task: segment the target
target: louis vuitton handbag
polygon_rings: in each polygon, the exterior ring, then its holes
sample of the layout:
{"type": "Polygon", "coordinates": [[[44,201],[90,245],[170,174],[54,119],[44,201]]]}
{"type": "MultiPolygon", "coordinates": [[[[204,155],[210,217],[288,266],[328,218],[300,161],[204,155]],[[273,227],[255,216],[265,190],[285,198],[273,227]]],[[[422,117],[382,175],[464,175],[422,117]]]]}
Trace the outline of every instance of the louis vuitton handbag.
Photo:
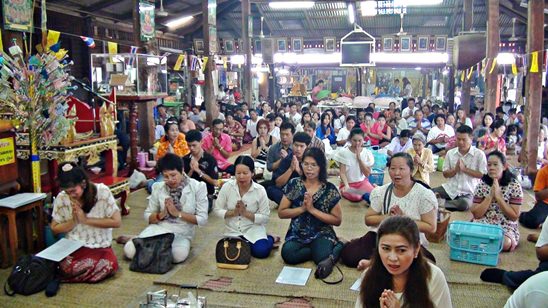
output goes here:
{"type": "Polygon", "coordinates": [[[216,257],[217,267],[221,268],[232,269],[241,269],[239,270],[247,269],[250,263],[251,259],[251,249],[249,244],[245,241],[239,238],[224,238],[219,241],[216,246],[216,257]]]}

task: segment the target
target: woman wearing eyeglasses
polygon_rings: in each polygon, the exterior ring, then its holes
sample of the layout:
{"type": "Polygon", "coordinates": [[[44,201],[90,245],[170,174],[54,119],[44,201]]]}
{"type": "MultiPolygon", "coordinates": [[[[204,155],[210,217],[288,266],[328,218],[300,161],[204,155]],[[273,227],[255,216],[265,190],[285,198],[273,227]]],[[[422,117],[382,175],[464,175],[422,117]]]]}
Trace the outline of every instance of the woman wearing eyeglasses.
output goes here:
{"type": "Polygon", "coordinates": [[[90,181],[84,170],[72,163],[64,163],[59,166],[58,179],[61,188],[63,189],[54,200],[51,228],[54,234],[65,233],[65,238],[81,242],[85,245],[61,261],[59,267],[62,282],[84,282],[95,283],[114,275],[118,268],[117,258],[111,247],[112,239],[112,228],[118,228],[121,224],[121,216],[120,211],[109,188],[103,184],[95,184],[90,181]]]}
{"type": "Polygon", "coordinates": [[[284,262],[288,264],[297,264],[312,260],[317,264],[326,260],[331,260],[331,270],[335,260],[337,260],[343,245],[338,239],[333,227],[342,224],[342,212],[339,202],[341,197],[336,186],[327,181],[326,159],[324,154],[319,148],[310,148],[303,154],[302,171],[302,176],[291,180],[284,188],[284,195],[278,210],[278,216],[283,219],[292,219],[281,252],[284,262]]]}

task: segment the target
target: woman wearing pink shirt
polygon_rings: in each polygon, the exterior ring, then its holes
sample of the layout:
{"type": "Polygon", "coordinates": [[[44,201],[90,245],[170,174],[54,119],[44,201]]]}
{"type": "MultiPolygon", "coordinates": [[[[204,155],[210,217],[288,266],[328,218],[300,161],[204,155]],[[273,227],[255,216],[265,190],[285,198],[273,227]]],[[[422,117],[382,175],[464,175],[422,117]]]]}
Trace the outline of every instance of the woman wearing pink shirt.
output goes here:
{"type": "Polygon", "coordinates": [[[377,121],[373,125],[371,131],[369,132],[369,136],[372,145],[379,145],[381,148],[389,144],[391,140],[391,128],[387,125],[385,116],[383,114],[379,114],[377,121]]]}

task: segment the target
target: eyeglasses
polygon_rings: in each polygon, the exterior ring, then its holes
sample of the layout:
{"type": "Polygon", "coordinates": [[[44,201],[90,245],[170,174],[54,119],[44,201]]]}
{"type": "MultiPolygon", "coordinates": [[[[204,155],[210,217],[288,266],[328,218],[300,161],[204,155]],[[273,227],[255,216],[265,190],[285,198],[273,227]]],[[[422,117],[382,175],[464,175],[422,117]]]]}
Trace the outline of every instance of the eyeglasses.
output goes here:
{"type": "Polygon", "coordinates": [[[302,163],[303,168],[311,168],[313,169],[319,167],[316,163],[302,163]]]}

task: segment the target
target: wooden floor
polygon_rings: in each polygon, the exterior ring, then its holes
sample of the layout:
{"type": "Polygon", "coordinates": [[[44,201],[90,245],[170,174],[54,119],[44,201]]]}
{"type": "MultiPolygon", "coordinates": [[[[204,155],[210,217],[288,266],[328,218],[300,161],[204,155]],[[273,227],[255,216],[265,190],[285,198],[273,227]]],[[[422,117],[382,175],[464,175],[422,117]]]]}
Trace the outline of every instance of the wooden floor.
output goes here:
{"type": "MultiPolygon", "coordinates": [[[[0,296],[1,307],[135,307],[145,299],[146,292],[166,289],[171,294],[185,295],[191,290],[180,290],[177,286],[181,284],[196,284],[200,286],[199,295],[206,296],[210,307],[352,307],[358,294],[349,288],[360,275],[358,271],[340,265],[344,275],[344,282],[333,287],[310,277],[306,287],[289,287],[275,283],[275,279],[283,265],[279,250],[275,250],[268,259],[260,260],[253,259],[249,269],[244,271],[219,270],[215,267],[214,247],[223,230],[223,221],[216,217],[211,216],[206,227],[198,228],[189,259],[164,275],[153,275],[129,272],[129,261],[123,259],[122,246],[113,242],[113,246],[120,263],[120,269],[116,276],[98,284],[63,284],[57,296],[52,298],[47,298],[41,293],[26,297],[18,295],[14,297],[0,296]]],[[[438,244],[430,244],[430,248],[444,272],[449,283],[454,307],[502,307],[511,292],[503,286],[484,283],[479,280],[479,274],[486,266],[450,261],[448,257],[449,249],[446,242],[438,244]]],[[[123,217],[122,227],[113,231],[115,235],[136,235],[147,225],[141,216],[147,204],[147,193],[142,189],[131,194],[127,201],[132,210],[130,215],[123,217]]],[[[363,218],[366,208],[364,204],[354,204],[343,200],[343,224],[336,228],[336,233],[346,239],[350,239],[363,235],[367,230],[363,218]]],[[[533,244],[525,241],[527,234],[534,231],[521,228],[522,236],[520,244],[515,252],[502,254],[498,266],[514,269],[534,268],[537,264],[533,244]]],[[[285,235],[289,221],[279,219],[274,209],[267,228],[270,233],[285,235]]],[[[528,191],[525,195],[524,210],[528,210],[533,204],[532,192],[528,191]]],[[[470,213],[454,213],[452,220],[466,220],[470,218],[470,213]]],[[[441,175],[438,171],[432,177],[432,185],[436,186],[444,181],[441,175]]],[[[3,282],[8,277],[10,269],[0,270],[0,278],[3,282]]],[[[299,266],[314,269],[313,263],[309,262],[299,266]]],[[[336,177],[330,177],[330,181],[337,182],[336,177]]]]}

